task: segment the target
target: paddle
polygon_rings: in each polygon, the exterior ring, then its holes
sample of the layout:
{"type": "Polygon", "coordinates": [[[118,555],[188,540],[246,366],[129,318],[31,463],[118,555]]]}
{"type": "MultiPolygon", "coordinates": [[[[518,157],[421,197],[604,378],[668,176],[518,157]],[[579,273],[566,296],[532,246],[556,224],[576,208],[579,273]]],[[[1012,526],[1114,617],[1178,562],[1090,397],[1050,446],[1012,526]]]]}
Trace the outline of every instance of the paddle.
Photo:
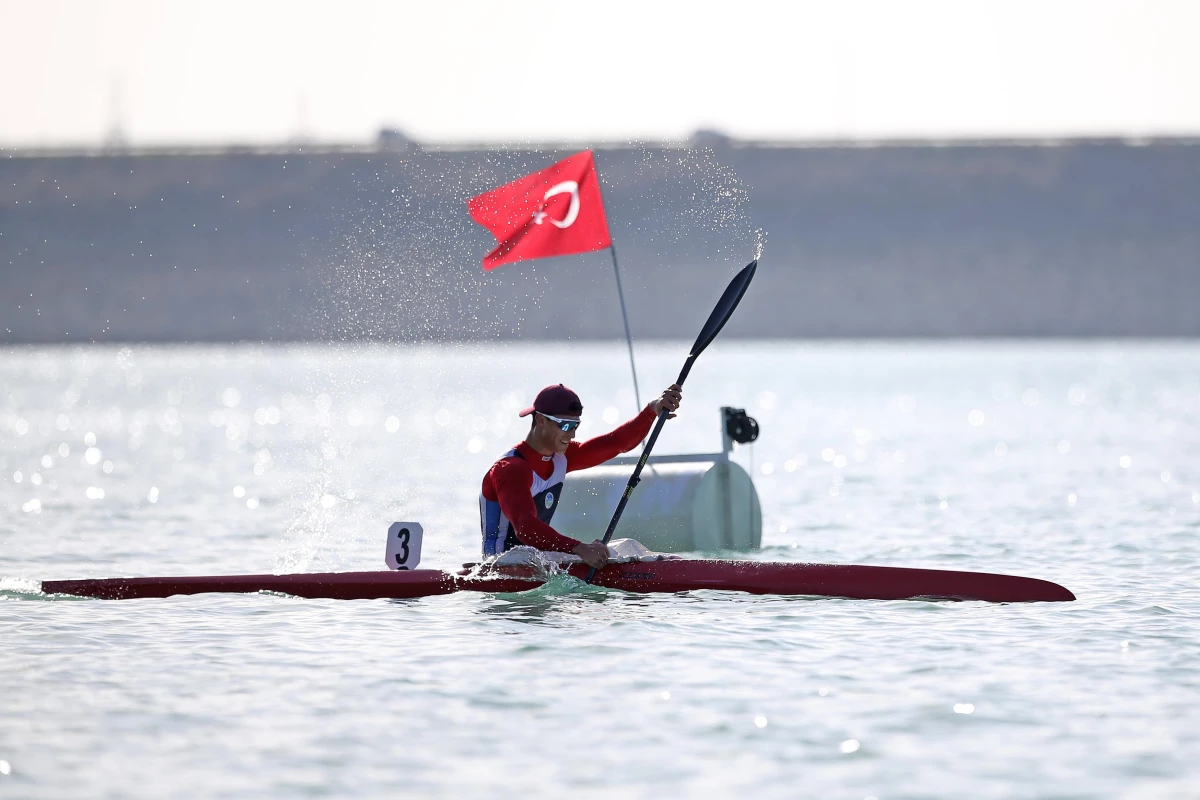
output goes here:
{"type": "MultiPolygon", "coordinates": [[[[733,278],[713,310],[695,342],[675,383],[682,386],[697,358],[715,338],[728,320],[744,295],[756,271],[757,263],[756,258],[733,278]]],[[[670,412],[664,408],[659,413],[656,424],[633,471],[602,540],[606,544],[610,541],[635,486],[639,483],[642,470],[670,412]]],[[[598,570],[591,567],[585,580],[590,584],[598,570]]]]}

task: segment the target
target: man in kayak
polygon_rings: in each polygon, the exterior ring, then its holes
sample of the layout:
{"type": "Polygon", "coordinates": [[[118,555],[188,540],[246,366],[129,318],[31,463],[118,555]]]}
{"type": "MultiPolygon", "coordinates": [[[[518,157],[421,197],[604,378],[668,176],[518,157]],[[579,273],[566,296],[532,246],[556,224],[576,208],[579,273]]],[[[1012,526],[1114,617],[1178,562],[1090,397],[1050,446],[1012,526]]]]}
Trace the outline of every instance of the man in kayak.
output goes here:
{"type": "Polygon", "coordinates": [[[590,566],[601,568],[608,562],[607,545],[599,539],[587,544],[560,534],[549,524],[559,502],[566,472],[593,467],[632,449],[646,437],[659,413],[665,408],[673,419],[681,401],[681,388],[673,384],[633,418],[610,432],[583,442],[573,441],[584,408],[577,394],[561,384],[545,387],[537,396],[533,405],[521,411],[519,416],[534,416],[526,439],[495,462],[484,477],[480,499],[481,525],[484,557],[493,556],[519,545],[528,545],[540,550],[575,554],[590,566]]]}

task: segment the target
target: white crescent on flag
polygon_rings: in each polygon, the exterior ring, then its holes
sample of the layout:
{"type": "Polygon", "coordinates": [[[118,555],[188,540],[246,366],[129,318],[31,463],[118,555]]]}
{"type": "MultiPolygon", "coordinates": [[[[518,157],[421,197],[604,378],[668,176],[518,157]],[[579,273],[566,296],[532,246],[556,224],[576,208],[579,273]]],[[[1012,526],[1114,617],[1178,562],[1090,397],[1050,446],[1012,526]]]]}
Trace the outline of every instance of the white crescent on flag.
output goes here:
{"type": "MultiPolygon", "coordinates": [[[[576,220],[580,210],[579,189],[577,181],[565,181],[550,188],[543,197],[543,204],[552,197],[559,194],[570,193],[571,197],[568,210],[563,219],[559,220],[549,218],[550,222],[560,229],[569,228],[576,220]]],[[[540,225],[549,215],[540,209],[533,214],[534,223],[540,225]]]]}

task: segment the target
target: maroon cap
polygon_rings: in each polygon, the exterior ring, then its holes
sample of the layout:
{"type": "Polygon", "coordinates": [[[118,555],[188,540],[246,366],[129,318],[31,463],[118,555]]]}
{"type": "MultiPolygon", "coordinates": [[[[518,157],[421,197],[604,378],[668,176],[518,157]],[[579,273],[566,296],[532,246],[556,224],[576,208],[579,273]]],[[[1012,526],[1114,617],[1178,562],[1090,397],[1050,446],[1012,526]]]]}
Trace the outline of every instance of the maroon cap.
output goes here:
{"type": "Polygon", "coordinates": [[[577,394],[562,384],[557,384],[542,389],[536,397],[533,405],[521,411],[518,416],[523,417],[536,412],[554,416],[582,414],[583,407],[577,394]]]}

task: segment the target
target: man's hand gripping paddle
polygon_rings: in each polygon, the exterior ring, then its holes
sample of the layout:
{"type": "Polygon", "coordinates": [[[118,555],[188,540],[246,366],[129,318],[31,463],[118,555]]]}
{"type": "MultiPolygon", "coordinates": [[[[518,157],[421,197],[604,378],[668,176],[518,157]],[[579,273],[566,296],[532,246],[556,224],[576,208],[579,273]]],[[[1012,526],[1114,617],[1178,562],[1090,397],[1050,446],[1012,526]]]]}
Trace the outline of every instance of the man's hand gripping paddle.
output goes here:
{"type": "MultiPolygon", "coordinates": [[[[715,338],[728,320],[744,295],[756,271],[757,258],[739,272],[731,281],[713,310],[695,342],[675,383],[682,386],[696,359],[715,338]]],[[[607,544],[611,539],[635,486],[639,483],[642,470],[670,412],[664,408],[659,413],[656,424],[633,471],[603,538],[603,542],[607,544]]],[[[586,578],[586,583],[591,583],[596,573],[597,568],[591,568],[586,578]]]]}

